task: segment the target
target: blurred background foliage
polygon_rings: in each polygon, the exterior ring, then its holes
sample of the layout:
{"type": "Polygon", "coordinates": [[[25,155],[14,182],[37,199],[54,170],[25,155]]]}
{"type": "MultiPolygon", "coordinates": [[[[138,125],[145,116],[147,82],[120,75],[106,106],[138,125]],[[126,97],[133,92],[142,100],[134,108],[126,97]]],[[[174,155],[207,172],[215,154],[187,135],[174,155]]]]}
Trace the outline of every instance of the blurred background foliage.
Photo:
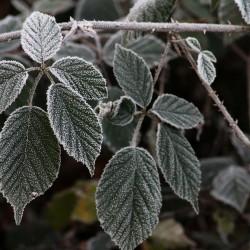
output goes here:
{"type": "MultiPolygon", "coordinates": [[[[194,72],[186,61],[171,50],[160,77],[155,96],[163,91],[174,94],[193,102],[205,116],[205,123],[201,130],[192,129],[185,133],[201,161],[202,173],[202,189],[200,195],[200,214],[196,216],[189,204],[175,196],[167,184],[162,180],[163,204],[159,224],[150,238],[136,249],[145,250],[189,249],[240,250],[250,249],[250,205],[249,201],[250,189],[250,153],[234,138],[223,117],[207,95],[194,72]]],[[[63,152],[60,173],[53,185],[43,196],[39,197],[26,208],[21,226],[15,226],[11,208],[1,196],[0,198],[0,250],[7,250],[106,250],[117,249],[108,236],[102,231],[98,222],[95,207],[95,192],[96,186],[105,165],[115,151],[129,144],[135,124],[135,121],[124,127],[115,126],[105,118],[103,122],[104,142],[102,153],[97,162],[94,178],[90,178],[86,168],[63,152]]],[[[194,36],[201,42],[203,49],[211,50],[217,57],[217,77],[213,86],[230,112],[238,121],[239,125],[246,133],[250,133],[250,39],[248,34],[183,33],[181,37],[194,36]]],[[[29,14],[36,10],[55,16],[58,22],[69,21],[70,17],[80,20],[123,20],[136,0],[0,0],[0,33],[21,29],[22,23],[29,14]]],[[[109,32],[99,30],[94,38],[89,37],[80,32],[70,37],[56,55],[55,60],[64,56],[78,56],[97,65],[102,71],[109,85],[109,96],[106,101],[119,99],[122,94],[116,83],[112,70],[112,65],[115,43],[121,41],[121,32],[109,32]]],[[[172,19],[181,22],[235,24],[245,24],[233,0],[178,0],[172,19]]],[[[127,47],[133,50],[145,59],[153,74],[166,44],[167,34],[153,33],[145,37],[128,43],[127,47]]],[[[19,60],[28,67],[33,65],[22,51],[18,40],[0,43],[0,59],[19,60]]],[[[141,144],[154,154],[151,146],[155,140],[155,125],[146,120],[142,127],[141,144]]],[[[1,128],[6,118],[15,108],[26,105],[30,87],[35,76],[31,76],[26,86],[16,101],[0,118],[1,128]]],[[[49,85],[45,78],[39,86],[35,100],[36,105],[46,110],[45,94],[49,85]]]]}

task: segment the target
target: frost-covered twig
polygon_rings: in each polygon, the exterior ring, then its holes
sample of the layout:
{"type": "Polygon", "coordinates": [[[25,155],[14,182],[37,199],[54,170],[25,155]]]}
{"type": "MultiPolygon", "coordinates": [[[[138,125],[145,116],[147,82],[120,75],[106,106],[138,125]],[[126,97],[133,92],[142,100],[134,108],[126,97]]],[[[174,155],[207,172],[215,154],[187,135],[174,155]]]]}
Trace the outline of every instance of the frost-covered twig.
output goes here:
{"type": "MultiPolygon", "coordinates": [[[[168,23],[163,23],[141,22],[122,22],[100,21],[83,21],[77,23],[81,23],[87,22],[93,29],[110,30],[134,30],[138,31],[161,32],[172,32],[176,33],[185,32],[205,32],[203,33],[209,32],[242,33],[250,33],[250,26],[244,25],[209,24],[205,23],[204,24],[196,23],[180,23],[176,22],[168,23]]],[[[20,38],[21,31],[12,32],[0,34],[0,42],[7,41],[15,39],[20,38]]],[[[70,30],[72,26],[72,22],[59,23],[62,30],[70,30]]]]}

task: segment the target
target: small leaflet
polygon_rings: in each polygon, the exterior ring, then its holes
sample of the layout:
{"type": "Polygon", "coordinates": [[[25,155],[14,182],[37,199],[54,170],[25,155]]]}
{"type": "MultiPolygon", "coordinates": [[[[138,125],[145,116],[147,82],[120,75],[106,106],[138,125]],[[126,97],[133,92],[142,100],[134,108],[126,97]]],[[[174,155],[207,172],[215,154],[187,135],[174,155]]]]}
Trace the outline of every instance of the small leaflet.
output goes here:
{"type": "Polygon", "coordinates": [[[64,85],[60,84],[50,86],[47,94],[48,98],[48,113],[51,125],[57,138],[69,155],[86,165],[91,175],[94,175],[94,167],[95,161],[101,150],[102,136],[102,130],[98,118],[92,109],[80,95],[64,85]]]}
{"type": "Polygon", "coordinates": [[[116,106],[111,116],[108,116],[109,121],[113,124],[116,125],[120,126],[124,126],[128,124],[133,121],[135,110],[136,112],[136,105],[129,97],[123,96],[115,103],[116,106]]]}
{"type": "Polygon", "coordinates": [[[211,194],[217,199],[223,202],[232,206],[241,213],[243,212],[245,208],[250,195],[250,176],[248,172],[244,168],[236,166],[231,166],[220,171],[218,175],[214,178],[213,183],[213,188],[211,194]]]}
{"type": "Polygon", "coordinates": [[[194,49],[195,51],[200,52],[201,50],[201,46],[199,42],[196,38],[192,37],[189,37],[185,39],[190,48],[194,49]]]}
{"type": "Polygon", "coordinates": [[[60,148],[56,138],[50,126],[47,114],[41,109],[37,107],[28,107],[26,106],[18,109],[10,115],[6,122],[0,135],[0,171],[1,191],[3,195],[12,206],[14,210],[16,224],[19,225],[21,221],[24,209],[28,203],[45,192],[52,184],[57,177],[60,164],[60,148]]]}
{"type": "Polygon", "coordinates": [[[238,6],[242,16],[248,25],[249,23],[250,25],[250,4],[249,0],[234,0],[235,2],[238,6]]]}
{"type": "Polygon", "coordinates": [[[23,25],[21,36],[21,43],[22,47],[27,54],[35,61],[39,63],[43,63],[47,60],[53,57],[60,48],[62,43],[62,37],[61,30],[54,17],[35,11],[27,18],[23,25]]]}
{"type": "Polygon", "coordinates": [[[151,110],[150,111],[158,116],[162,121],[167,123],[177,128],[185,129],[189,129],[195,127],[200,123],[203,122],[203,116],[195,106],[191,103],[183,99],[173,95],[169,94],[165,94],[160,96],[159,96],[156,101],[155,101],[151,110]]]}
{"type": "Polygon", "coordinates": [[[169,126],[165,124],[158,124],[157,141],[156,147],[157,151],[157,155],[159,166],[167,183],[170,185],[173,190],[179,197],[188,201],[191,203],[196,213],[198,213],[199,209],[198,204],[198,194],[200,189],[201,181],[201,177],[200,164],[191,146],[181,131],[175,128],[169,126]]]}
{"type": "Polygon", "coordinates": [[[79,57],[65,57],[55,62],[49,69],[53,75],[54,75],[64,84],[80,94],[84,99],[89,100],[96,100],[108,97],[107,96],[107,92],[106,81],[103,77],[99,70],[91,63],[87,62],[79,57]]]}
{"type": "Polygon", "coordinates": [[[2,60],[4,61],[0,61],[0,113],[1,113],[7,109],[15,100],[20,93],[24,86],[28,77],[28,73],[25,70],[24,66],[20,63],[16,61],[10,61],[2,60]]]}
{"type": "Polygon", "coordinates": [[[209,57],[206,52],[204,54],[202,50],[202,52],[200,52],[198,56],[197,63],[198,71],[199,75],[203,81],[207,84],[211,85],[214,81],[216,76],[216,70],[214,66],[212,61],[211,60],[211,54],[209,57]]]}
{"type": "Polygon", "coordinates": [[[153,79],[150,70],[143,59],[136,54],[136,53],[117,44],[116,47],[114,62],[114,73],[117,80],[122,89],[135,103],[144,108],[149,104],[152,98],[153,92],[153,79]]]}
{"type": "Polygon", "coordinates": [[[216,57],[214,55],[211,51],[205,50],[203,50],[202,53],[207,56],[210,60],[212,62],[216,63],[217,61],[216,57]]]}
{"type": "Polygon", "coordinates": [[[152,234],[152,232],[158,223],[158,218],[160,211],[162,198],[161,194],[159,177],[155,161],[152,157],[144,148],[125,147],[116,153],[109,162],[105,169],[97,188],[96,197],[98,217],[105,232],[111,236],[112,241],[122,249],[132,250],[152,234]]]}

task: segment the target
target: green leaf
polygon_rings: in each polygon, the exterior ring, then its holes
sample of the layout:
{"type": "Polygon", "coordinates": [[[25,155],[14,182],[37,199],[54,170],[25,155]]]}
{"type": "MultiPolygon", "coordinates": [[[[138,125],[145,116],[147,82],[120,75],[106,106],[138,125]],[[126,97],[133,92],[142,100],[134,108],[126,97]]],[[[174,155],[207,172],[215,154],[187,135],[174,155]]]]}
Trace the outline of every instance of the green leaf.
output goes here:
{"type": "Polygon", "coordinates": [[[184,136],[181,131],[164,124],[158,124],[157,143],[157,155],[159,163],[159,167],[163,174],[166,181],[177,195],[182,198],[185,199],[191,203],[196,213],[199,211],[198,204],[198,195],[200,188],[201,180],[201,176],[200,165],[191,146],[187,140],[184,136]]]}
{"type": "Polygon", "coordinates": [[[169,94],[166,94],[159,96],[156,101],[155,101],[151,110],[151,112],[157,115],[162,121],[167,123],[177,128],[188,129],[195,127],[201,122],[203,121],[203,116],[195,106],[191,103],[183,99],[173,95],[169,94]]]}
{"type": "Polygon", "coordinates": [[[232,206],[240,212],[243,212],[250,194],[250,176],[248,172],[241,167],[231,166],[219,172],[219,174],[214,178],[213,183],[213,188],[211,194],[217,199],[223,202],[232,206]]]}
{"type": "Polygon", "coordinates": [[[121,249],[132,250],[150,235],[158,223],[158,217],[161,206],[161,198],[160,183],[158,173],[154,159],[150,156],[148,152],[142,148],[127,147],[117,152],[110,161],[106,167],[98,186],[96,196],[98,217],[105,232],[109,234],[111,238],[121,249]]]}
{"type": "Polygon", "coordinates": [[[1,113],[5,110],[12,104],[20,93],[25,84],[28,77],[28,73],[25,70],[24,66],[20,63],[16,61],[8,61],[2,60],[4,61],[0,61],[0,113],[1,113]]]}
{"type": "Polygon", "coordinates": [[[199,75],[205,83],[210,85],[214,82],[216,75],[216,70],[211,60],[210,55],[209,57],[206,53],[200,52],[198,56],[197,63],[198,71],[199,75]]]}
{"type": "Polygon", "coordinates": [[[80,0],[76,8],[75,15],[75,19],[78,20],[84,20],[82,19],[89,20],[90,20],[111,21],[113,21],[119,18],[123,15],[121,8],[118,4],[118,1],[114,0],[80,0]]]}
{"type": "Polygon", "coordinates": [[[68,10],[74,6],[74,5],[73,1],[65,0],[52,0],[54,1],[48,0],[36,0],[33,6],[33,10],[35,11],[39,11],[43,13],[48,13],[54,16],[62,12],[64,12],[68,10]]]}
{"type": "Polygon", "coordinates": [[[248,25],[249,23],[250,25],[250,4],[249,0],[234,0],[235,2],[238,6],[242,16],[248,25]]]}
{"type": "MultiPolygon", "coordinates": [[[[127,20],[133,22],[131,21],[140,22],[166,22],[172,13],[176,1],[174,0],[140,0],[142,1],[137,1],[133,7],[130,11],[127,17],[127,20]]],[[[127,43],[130,40],[135,39],[144,35],[145,35],[145,32],[139,31],[125,31],[123,34],[123,43],[127,43]]]]}
{"type": "Polygon", "coordinates": [[[32,200],[38,196],[42,195],[52,184],[57,177],[60,164],[60,148],[52,130],[46,113],[38,107],[26,107],[28,106],[18,109],[9,116],[0,135],[0,171],[1,191],[8,202],[14,207],[15,218],[16,224],[20,224],[25,206],[32,200]]]}
{"type": "Polygon", "coordinates": [[[75,190],[69,189],[55,194],[50,201],[45,211],[47,217],[50,224],[53,228],[57,230],[61,230],[65,228],[70,222],[72,213],[76,205],[77,201],[77,196],[74,191],[75,190]]]}
{"type": "Polygon", "coordinates": [[[33,60],[39,63],[43,63],[47,60],[53,57],[60,48],[62,43],[62,36],[60,27],[58,26],[54,17],[36,11],[31,14],[26,20],[23,25],[21,36],[21,43],[24,50],[33,60]]]}
{"type": "Polygon", "coordinates": [[[71,57],[75,57],[75,56],[79,57],[84,60],[89,62],[93,62],[96,60],[96,56],[93,50],[92,50],[88,47],[82,44],[79,44],[71,42],[66,42],[68,43],[65,43],[53,58],[56,60],[58,60],[64,57],[70,56],[71,57]]]}
{"type": "MultiPolygon", "coordinates": [[[[129,42],[126,46],[126,48],[130,49],[143,58],[147,64],[150,68],[157,66],[159,64],[161,56],[164,51],[164,49],[166,45],[159,39],[153,36],[149,35],[147,35],[147,36],[139,38],[135,40],[129,42]]],[[[104,46],[103,50],[103,54],[105,62],[110,66],[113,67],[113,62],[115,50],[115,44],[117,43],[121,43],[121,32],[117,32],[112,36],[110,38],[106,43],[104,46]]],[[[170,54],[168,60],[172,59],[174,55],[170,54]]]]}
{"type": "Polygon", "coordinates": [[[54,63],[49,69],[60,81],[80,94],[84,99],[89,100],[105,98],[107,94],[106,82],[101,73],[95,68],[93,64],[87,62],[80,58],[76,57],[67,57],[59,60],[54,63]]]}
{"type": "Polygon", "coordinates": [[[188,37],[185,39],[190,48],[194,49],[195,51],[200,52],[201,50],[201,46],[198,40],[199,39],[197,39],[193,37],[188,37]]]}
{"type": "Polygon", "coordinates": [[[86,165],[92,176],[94,173],[94,164],[97,157],[100,153],[102,140],[102,132],[100,123],[96,115],[92,109],[81,96],[67,87],[61,84],[57,84],[49,87],[48,94],[48,112],[50,121],[57,138],[69,155],[86,165]]]}
{"type": "Polygon", "coordinates": [[[146,107],[150,102],[152,98],[153,92],[153,79],[150,71],[144,60],[132,51],[124,48],[117,44],[116,49],[114,61],[114,73],[117,80],[119,84],[125,93],[137,104],[142,107],[146,107]]]}
{"type": "MultiPolygon", "coordinates": [[[[0,32],[1,34],[4,33],[19,30],[21,29],[21,21],[19,17],[9,16],[8,16],[1,20],[0,21],[0,32]]],[[[18,39],[17,40],[13,39],[13,40],[0,43],[0,51],[1,53],[13,50],[19,47],[20,43],[18,39]]]]}
{"type": "Polygon", "coordinates": [[[108,120],[114,124],[114,125],[123,126],[127,125],[127,124],[131,123],[134,117],[134,114],[136,110],[136,106],[134,102],[129,98],[125,96],[124,96],[120,98],[117,103],[114,111],[112,116],[107,118],[110,119],[108,120]]]}

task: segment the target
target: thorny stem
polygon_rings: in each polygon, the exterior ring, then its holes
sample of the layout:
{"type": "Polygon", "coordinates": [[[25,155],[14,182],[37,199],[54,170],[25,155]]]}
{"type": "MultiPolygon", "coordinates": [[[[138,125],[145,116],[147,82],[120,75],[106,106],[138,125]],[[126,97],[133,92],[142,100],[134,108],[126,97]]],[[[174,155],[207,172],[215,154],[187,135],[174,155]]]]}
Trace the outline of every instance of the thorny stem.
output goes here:
{"type": "Polygon", "coordinates": [[[140,133],[141,126],[144,119],[146,115],[146,111],[144,109],[140,117],[139,118],[137,125],[134,131],[133,136],[131,143],[132,148],[133,147],[136,147],[138,143],[139,131],[140,133]]]}
{"type": "Polygon", "coordinates": [[[30,91],[29,100],[28,99],[28,104],[31,108],[33,100],[33,99],[37,86],[43,75],[43,73],[41,70],[36,78],[34,83],[30,91]]]}
{"type": "Polygon", "coordinates": [[[165,61],[166,57],[170,50],[171,46],[171,42],[168,41],[164,51],[162,55],[161,56],[161,60],[159,65],[155,73],[154,79],[153,83],[154,81],[154,85],[155,85],[158,79],[164,65],[166,61],[166,59],[165,61]]]}
{"type": "Polygon", "coordinates": [[[207,83],[199,76],[196,62],[190,52],[188,48],[183,40],[181,40],[179,35],[175,35],[171,37],[175,40],[173,41],[180,40],[177,44],[182,50],[187,59],[190,63],[198,76],[199,77],[202,84],[205,88],[209,96],[211,97],[222,113],[224,117],[228,122],[234,134],[235,134],[239,141],[243,143],[246,147],[250,148],[250,141],[238,126],[237,123],[232,117],[227,110],[218,96],[209,84],[207,83]]]}
{"type": "MultiPolygon", "coordinates": [[[[180,23],[176,22],[170,23],[163,23],[141,22],[122,22],[100,21],[83,21],[78,24],[86,22],[93,27],[91,29],[112,30],[133,30],[138,31],[161,32],[171,32],[175,33],[186,32],[211,32],[242,33],[250,33],[250,26],[244,25],[216,24],[212,24],[202,23],[204,24],[196,23],[180,23]]],[[[13,40],[14,39],[20,38],[21,34],[21,30],[17,31],[0,34],[0,42],[13,40]]],[[[65,23],[60,23],[59,25],[62,30],[70,30],[72,26],[72,22],[67,22],[65,23]]]]}

